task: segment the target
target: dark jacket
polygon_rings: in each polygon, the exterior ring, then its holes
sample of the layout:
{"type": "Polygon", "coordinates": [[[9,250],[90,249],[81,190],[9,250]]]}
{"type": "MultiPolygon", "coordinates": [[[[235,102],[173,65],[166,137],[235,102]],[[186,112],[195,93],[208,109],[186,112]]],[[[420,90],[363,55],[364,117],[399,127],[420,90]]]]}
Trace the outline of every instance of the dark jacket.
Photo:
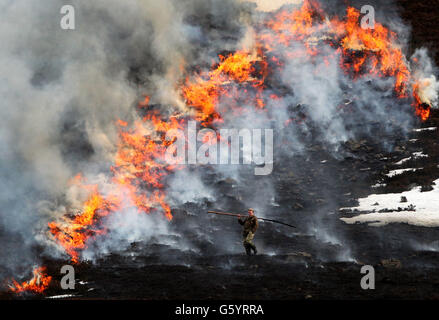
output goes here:
{"type": "Polygon", "coordinates": [[[244,228],[243,234],[246,235],[250,231],[253,233],[255,233],[258,227],[258,219],[254,216],[249,216],[244,220],[238,219],[238,222],[245,227],[244,228]]]}

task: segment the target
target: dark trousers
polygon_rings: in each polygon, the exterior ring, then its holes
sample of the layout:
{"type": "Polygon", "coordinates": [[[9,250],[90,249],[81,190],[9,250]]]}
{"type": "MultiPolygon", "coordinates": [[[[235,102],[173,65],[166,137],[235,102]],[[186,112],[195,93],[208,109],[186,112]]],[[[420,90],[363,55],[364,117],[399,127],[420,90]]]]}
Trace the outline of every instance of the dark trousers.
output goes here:
{"type": "Polygon", "coordinates": [[[243,244],[246,251],[247,255],[251,255],[251,251],[252,249],[255,255],[257,251],[256,247],[253,242],[254,234],[254,233],[250,231],[248,232],[243,234],[243,244]]]}

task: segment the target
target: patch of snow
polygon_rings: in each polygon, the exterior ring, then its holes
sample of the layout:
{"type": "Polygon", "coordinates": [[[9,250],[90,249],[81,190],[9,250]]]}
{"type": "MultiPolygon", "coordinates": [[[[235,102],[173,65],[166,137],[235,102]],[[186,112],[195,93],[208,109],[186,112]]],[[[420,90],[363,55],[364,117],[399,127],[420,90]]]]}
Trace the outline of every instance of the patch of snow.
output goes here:
{"type": "Polygon", "coordinates": [[[390,178],[404,173],[405,172],[414,172],[418,170],[422,170],[424,168],[409,168],[405,169],[399,169],[388,171],[390,172],[385,175],[390,178]]]}
{"type": "Polygon", "coordinates": [[[413,132],[418,132],[429,131],[433,131],[437,129],[437,127],[427,127],[429,128],[425,128],[413,129],[413,132]]]}
{"type": "Polygon", "coordinates": [[[412,159],[412,157],[407,157],[409,158],[405,158],[395,163],[395,165],[401,165],[408,161],[412,159]]]}
{"type": "Polygon", "coordinates": [[[419,158],[428,157],[428,155],[424,154],[423,154],[422,150],[421,152],[414,152],[413,155],[415,158],[419,158]]]}
{"type": "Polygon", "coordinates": [[[425,154],[424,155],[422,151],[420,152],[414,152],[411,157],[405,158],[401,160],[400,161],[395,163],[395,165],[401,165],[410,160],[413,159],[424,158],[429,156],[425,154]]]}
{"type": "Polygon", "coordinates": [[[71,294],[66,294],[64,295],[58,295],[54,296],[46,297],[48,299],[60,299],[74,297],[77,295],[71,294]]]}
{"type": "Polygon", "coordinates": [[[434,182],[433,190],[426,192],[421,192],[421,187],[416,187],[409,191],[400,193],[380,194],[373,194],[365,198],[359,199],[359,207],[347,208],[353,211],[355,210],[362,211],[374,211],[371,213],[360,214],[350,218],[341,218],[341,220],[348,224],[363,223],[367,223],[372,226],[380,226],[392,223],[405,223],[418,226],[431,227],[439,227],[439,179],[434,182]],[[401,211],[397,208],[407,209],[410,206],[414,206],[416,211],[401,211]],[[401,203],[401,197],[407,197],[408,203],[401,203]],[[385,210],[390,212],[377,212],[381,210],[385,210]]]}

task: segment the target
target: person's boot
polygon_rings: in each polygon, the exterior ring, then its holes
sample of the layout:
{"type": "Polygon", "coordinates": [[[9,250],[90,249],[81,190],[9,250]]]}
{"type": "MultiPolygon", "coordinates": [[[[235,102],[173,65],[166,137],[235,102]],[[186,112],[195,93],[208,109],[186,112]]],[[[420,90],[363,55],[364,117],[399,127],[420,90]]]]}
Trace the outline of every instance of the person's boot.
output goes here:
{"type": "Polygon", "coordinates": [[[251,254],[251,249],[247,244],[245,247],[246,253],[249,257],[251,254]]]}
{"type": "Polygon", "coordinates": [[[256,246],[253,246],[254,255],[257,255],[257,251],[258,253],[256,246]]]}

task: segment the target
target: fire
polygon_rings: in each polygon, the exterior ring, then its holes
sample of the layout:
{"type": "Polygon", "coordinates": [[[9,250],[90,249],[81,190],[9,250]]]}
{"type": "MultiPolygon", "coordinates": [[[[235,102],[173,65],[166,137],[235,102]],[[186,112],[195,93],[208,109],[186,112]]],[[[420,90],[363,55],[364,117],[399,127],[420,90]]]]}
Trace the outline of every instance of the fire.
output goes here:
{"type": "MultiPolygon", "coordinates": [[[[165,139],[166,132],[171,129],[182,129],[187,118],[195,118],[203,127],[221,122],[224,112],[238,116],[243,112],[261,112],[267,107],[264,99],[281,100],[283,96],[272,93],[264,95],[267,77],[278,69],[282,69],[287,59],[308,59],[312,62],[321,59],[327,66],[330,60],[339,59],[339,64],[347,75],[354,81],[363,76],[394,77],[394,89],[396,97],[407,99],[413,96],[416,113],[423,121],[429,117],[430,107],[423,102],[419,93],[420,84],[412,79],[409,66],[398,43],[397,35],[381,24],[377,22],[374,29],[362,29],[359,23],[360,11],[352,7],[347,7],[346,16],[328,18],[317,1],[305,0],[300,8],[284,8],[268,16],[264,21],[255,26],[255,49],[251,51],[242,50],[226,55],[219,55],[219,59],[210,70],[187,76],[179,90],[190,112],[180,118],[178,114],[164,115],[149,109],[150,97],[146,96],[138,105],[138,110],[147,115],[131,123],[121,119],[115,121],[120,136],[109,175],[110,190],[102,190],[99,185],[88,184],[79,174],[72,183],[87,191],[88,195],[76,214],[69,214],[48,224],[50,234],[71,258],[72,262],[78,263],[82,252],[91,240],[106,233],[105,218],[117,211],[122,211],[128,207],[134,208],[141,214],[157,211],[163,213],[166,219],[172,220],[173,216],[166,198],[166,178],[179,167],[165,163],[165,154],[167,147],[174,142],[165,139]],[[332,53],[319,52],[321,42],[334,49],[332,53]],[[247,105],[255,107],[246,111],[240,105],[247,105]],[[414,94],[409,94],[411,88],[414,94]]],[[[14,292],[27,289],[42,293],[52,279],[44,274],[45,268],[36,268],[33,279],[20,285],[14,281],[14,292]]],[[[292,119],[286,119],[285,124],[290,125],[292,119]]]]}
{"type": "MultiPolygon", "coordinates": [[[[353,55],[353,61],[352,66],[357,73],[363,70],[369,73],[378,74],[382,76],[390,76],[395,77],[395,90],[400,97],[405,97],[407,84],[409,80],[410,74],[404,55],[401,50],[396,44],[396,34],[379,23],[375,23],[374,29],[363,29],[359,24],[360,13],[356,8],[349,7],[347,10],[347,16],[344,25],[345,35],[341,41],[342,48],[345,56],[349,56],[353,50],[354,53],[360,51],[364,54],[357,56],[353,55]]],[[[344,65],[349,69],[349,65],[344,65]]]]}
{"type": "MultiPolygon", "coordinates": [[[[186,100],[186,104],[196,109],[196,114],[195,119],[206,125],[215,120],[222,119],[216,109],[218,103],[221,96],[229,96],[227,85],[231,82],[244,83],[249,84],[253,87],[258,89],[258,93],[254,99],[255,104],[261,108],[265,105],[261,100],[263,85],[267,70],[267,66],[260,56],[243,51],[239,51],[226,57],[219,55],[220,62],[216,68],[206,74],[197,75],[192,79],[187,79],[185,84],[182,89],[182,94],[186,100]],[[256,62],[260,62],[260,66],[259,70],[256,69],[256,62]]],[[[232,107],[238,107],[236,104],[232,107]]]]}
{"type": "MultiPolygon", "coordinates": [[[[222,120],[222,113],[229,112],[238,115],[243,111],[239,105],[243,102],[248,105],[255,105],[255,111],[265,108],[263,96],[266,78],[273,68],[282,68],[284,59],[294,59],[298,57],[313,59],[323,58],[324,62],[328,64],[328,59],[339,57],[341,65],[347,74],[352,74],[354,79],[369,74],[384,77],[395,77],[394,89],[399,98],[406,97],[411,78],[408,65],[401,49],[397,44],[397,35],[379,23],[375,23],[375,28],[365,30],[359,25],[360,12],[352,7],[348,7],[344,19],[336,17],[329,19],[316,1],[304,1],[300,8],[292,9],[283,9],[267,19],[259,27],[256,37],[256,49],[252,51],[239,50],[231,54],[219,56],[219,62],[213,65],[211,70],[188,76],[180,89],[181,94],[190,110],[194,112],[193,117],[204,127],[222,120]],[[336,55],[328,57],[321,53],[316,45],[321,40],[336,49],[336,55]],[[302,43],[305,51],[291,44],[298,41],[302,43]],[[279,56],[278,51],[287,53],[279,56]],[[238,93],[236,86],[240,88],[238,93]]],[[[165,131],[182,128],[184,121],[174,116],[166,117],[156,112],[148,111],[149,95],[137,105],[148,114],[131,125],[118,118],[119,141],[111,169],[113,190],[104,196],[96,186],[82,185],[90,190],[89,198],[84,202],[82,210],[74,216],[68,216],[59,221],[49,223],[50,232],[70,256],[73,262],[78,262],[79,254],[87,245],[88,240],[106,232],[101,222],[103,218],[115,211],[124,209],[127,205],[135,207],[141,213],[149,213],[155,210],[161,210],[169,221],[173,218],[170,208],[166,201],[165,185],[166,177],[177,168],[164,162],[165,149],[173,142],[165,140],[165,131]]],[[[429,109],[423,107],[415,84],[413,93],[417,114],[424,120],[428,118],[429,109]]],[[[270,94],[278,100],[282,97],[270,94]]]]}
{"type": "MultiPolygon", "coordinates": [[[[360,24],[360,11],[352,7],[348,7],[344,18],[335,17],[331,19],[325,16],[319,4],[315,1],[305,0],[299,9],[283,9],[265,23],[269,31],[263,30],[258,38],[260,45],[264,47],[266,51],[276,53],[281,46],[282,51],[286,51],[286,58],[293,59],[298,57],[311,59],[315,59],[319,52],[315,44],[321,42],[326,42],[340,53],[340,64],[347,74],[352,74],[354,79],[368,75],[394,78],[394,88],[396,95],[400,98],[409,98],[408,90],[412,81],[408,63],[397,41],[397,35],[381,24],[376,22],[373,29],[363,29],[360,24]],[[305,51],[291,45],[293,41],[301,42],[306,49],[305,51]]],[[[428,114],[421,105],[420,101],[415,101],[416,114],[421,116],[422,121],[428,118],[428,114]]],[[[416,85],[413,90],[415,96],[416,85]]],[[[280,58],[275,58],[277,62],[280,58]]]]}
{"type": "MultiPolygon", "coordinates": [[[[269,71],[266,55],[270,55],[271,60],[278,69],[283,67],[283,60],[300,58],[313,59],[321,59],[328,65],[330,59],[338,58],[345,73],[352,76],[354,80],[367,75],[379,77],[394,77],[394,92],[398,98],[410,98],[408,91],[413,82],[407,61],[398,42],[397,35],[380,23],[376,22],[373,29],[363,29],[360,24],[360,10],[348,6],[345,18],[334,17],[330,19],[326,16],[317,1],[305,0],[300,8],[292,9],[283,9],[267,19],[258,28],[259,32],[256,36],[257,48],[256,53],[238,51],[226,57],[220,55],[220,63],[210,71],[187,79],[182,89],[182,93],[187,105],[196,110],[196,119],[205,125],[222,120],[218,107],[221,99],[232,96],[236,103],[226,111],[236,112],[239,108],[238,103],[239,97],[228,89],[227,84],[231,82],[240,83],[252,83],[253,87],[257,89],[250,102],[258,108],[263,108],[265,104],[262,97],[266,78],[269,71]],[[326,43],[335,49],[334,53],[327,57],[316,45],[321,42],[326,43]],[[257,71],[255,65],[262,62],[262,68],[257,71]],[[298,41],[303,47],[292,45],[298,41]]],[[[422,105],[421,99],[416,99],[416,85],[412,86],[415,103],[416,114],[420,116],[423,121],[428,117],[428,113],[422,105]]]]}
{"type": "Polygon", "coordinates": [[[136,122],[133,129],[125,131],[120,131],[120,140],[114,166],[111,168],[114,175],[113,182],[119,186],[120,194],[123,194],[131,200],[140,211],[148,213],[153,209],[157,207],[161,207],[167,219],[171,221],[172,217],[169,205],[165,202],[164,184],[164,180],[169,173],[176,169],[174,166],[168,164],[164,161],[166,149],[171,142],[165,140],[165,135],[168,130],[181,128],[183,122],[171,117],[168,121],[161,119],[158,115],[152,114],[147,116],[141,121],[136,122]],[[148,193],[143,192],[145,189],[153,191],[148,193]],[[145,127],[146,122],[151,126],[149,128],[145,127]]]}
{"type": "Polygon", "coordinates": [[[318,3],[311,1],[304,1],[304,2],[300,10],[283,10],[279,12],[271,19],[265,22],[265,27],[275,32],[275,37],[271,38],[268,34],[263,34],[262,37],[265,41],[270,42],[274,45],[278,43],[288,47],[293,40],[302,40],[312,35],[316,31],[313,26],[315,17],[321,19],[320,10],[318,3]]]}
{"type": "Polygon", "coordinates": [[[112,202],[103,198],[103,197],[97,190],[97,185],[93,186],[84,186],[84,188],[91,187],[93,190],[89,198],[84,204],[82,211],[73,217],[64,217],[61,222],[51,222],[48,224],[50,231],[57,241],[71,257],[73,264],[78,262],[79,255],[78,251],[85,248],[87,239],[96,235],[104,233],[106,231],[95,227],[102,217],[107,216],[111,211],[117,209],[116,201],[112,202]]]}
{"type": "Polygon", "coordinates": [[[72,180],[72,184],[84,189],[89,195],[78,214],[65,216],[59,221],[53,221],[48,224],[50,232],[54,238],[64,249],[66,253],[70,256],[73,263],[78,263],[81,251],[87,247],[87,241],[107,232],[103,219],[110,214],[119,210],[123,210],[128,206],[136,208],[141,213],[149,213],[154,210],[161,209],[168,220],[172,219],[170,207],[166,201],[166,195],[163,190],[164,186],[164,180],[169,173],[177,168],[167,164],[164,160],[166,148],[171,142],[165,140],[165,134],[168,130],[180,128],[182,123],[175,118],[171,118],[165,121],[155,114],[151,114],[136,122],[130,128],[127,122],[120,120],[116,121],[119,128],[119,140],[113,166],[111,167],[112,177],[111,182],[112,190],[103,195],[98,185],[88,185],[83,177],[79,175],[72,180]]]}
{"type": "Polygon", "coordinates": [[[33,278],[26,282],[21,283],[21,284],[14,280],[12,285],[10,287],[10,291],[15,293],[30,292],[37,293],[41,294],[47,289],[53,277],[46,275],[46,267],[38,267],[33,270],[33,278]]]}
{"type": "Polygon", "coordinates": [[[431,108],[430,105],[426,103],[422,100],[420,95],[421,87],[426,85],[424,81],[417,81],[413,86],[413,96],[415,101],[413,105],[415,106],[416,110],[416,114],[424,121],[428,119],[430,115],[431,108]]]}
{"type": "MultiPolygon", "coordinates": [[[[141,213],[147,213],[160,209],[168,220],[172,219],[171,209],[166,200],[166,195],[164,191],[166,177],[178,168],[165,162],[165,153],[168,146],[174,142],[165,140],[166,132],[172,129],[181,129],[184,121],[173,116],[165,118],[161,114],[150,112],[141,120],[135,121],[131,126],[125,121],[119,119],[115,122],[119,128],[119,141],[111,169],[113,190],[110,194],[104,195],[100,192],[97,185],[86,185],[82,179],[76,178],[75,183],[88,190],[90,194],[79,213],[73,216],[65,216],[59,221],[49,222],[49,229],[54,238],[64,249],[74,263],[79,262],[79,253],[86,248],[89,240],[106,233],[106,229],[102,223],[103,218],[115,211],[122,210],[128,205],[134,207],[141,213]]],[[[216,68],[206,74],[196,76],[191,80],[187,80],[186,86],[182,88],[182,93],[186,99],[188,105],[197,110],[196,119],[206,124],[215,119],[221,119],[216,111],[216,105],[220,96],[227,94],[227,84],[232,81],[252,86],[261,94],[265,69],[262,62],[260,70],[256,70],[255,63],[261,59],[254,55],[242,51],[226,56],[220,56],[220,62],[216,68]]],[[[146,97],[138,106],[146,109],[150,97],[146,97]]],[[[255,104],[262,108],[263,104],[258,94],[255,99],[255,104]]]]}

